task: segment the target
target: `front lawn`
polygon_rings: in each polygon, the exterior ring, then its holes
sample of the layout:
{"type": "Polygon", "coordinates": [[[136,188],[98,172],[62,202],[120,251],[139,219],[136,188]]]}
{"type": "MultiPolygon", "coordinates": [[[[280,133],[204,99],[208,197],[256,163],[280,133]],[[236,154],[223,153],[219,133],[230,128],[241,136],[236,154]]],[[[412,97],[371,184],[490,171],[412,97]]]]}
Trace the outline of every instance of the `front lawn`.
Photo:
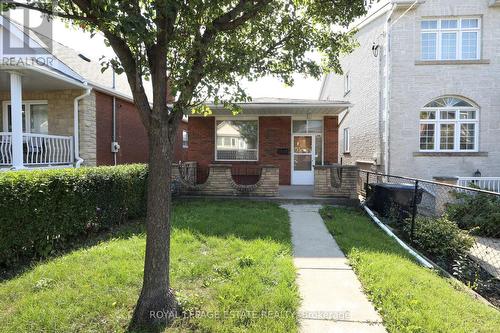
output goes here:
{"type": "MultiPolygon", "coordinates": [[[[246,201],[180,201],[175,204],[171,252],[171,267],[172,285],[185,309],[199,315],[176,321],[169,331],[233,332],[293,332],[297,330],[296,312],[299,304],[299,298],[295,282],[295,271],[291,257],[291,239],[287,212],[274,204],[246,201]]],[[[37,265],[23,274],[0,284],[0,332],[125,332],[141,287],[145,242],[142,223],[136,222],[124,226],[110,239],[92,247],[82,248],[60,257],[37,265]]]]}
{"type": "Polygon", "coordinates": [[[498,332],[500,328],[500,312],[473,298],[455,283],[417,264],[398,244],[379,229],[361,211],[329,207],[325,207],[321,212],[327,227],[349,259],[369,297],[383,318],[385,326],[389,332],[498,332]]]}

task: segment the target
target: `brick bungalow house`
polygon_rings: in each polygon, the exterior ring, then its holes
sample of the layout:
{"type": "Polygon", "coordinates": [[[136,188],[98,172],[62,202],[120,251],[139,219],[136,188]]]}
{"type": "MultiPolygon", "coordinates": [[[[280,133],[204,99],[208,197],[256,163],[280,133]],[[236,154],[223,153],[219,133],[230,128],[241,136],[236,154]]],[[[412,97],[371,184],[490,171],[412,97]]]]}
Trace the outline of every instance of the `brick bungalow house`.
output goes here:
{"type": "MultiPolygon", "coordinates": [[[[108,165],[146,162],[148,158],[148,141],[146,133],[133,102],[132,97],[125,75],[114,75],[110,69],[102,74],[100,64],[71,49],[44,36],[37,35],[0,15],[0,49],[2,56],[0,67],[0,103],[2,108],[0,115],[0,169],[6,170],[28,168],[108,165]]],[[[187,151],[187,118],[179,130],[177,147],[175,153],[175,160],[185,160],[187,151]]]]}
{"type": "Polygon", "coordinates": [[[187,153],[187,160],[197,162],[198,170],[198,182],[202,183],[207,179],[209,167],[215,165],[219,167],[230,166],[235,181],[241,184],[252,183],[252,178],[259,178],[263,166],[271,166],[279,168],[279,185],[315,185],[315,167],[338,163],[338,115],[349,107],[348,103],[336,101],[303,100],[267,98],[259,98],[247,103],[240,104],[243,112],[235,117],[221,106],[211,105],[212,116],[190,116],[188,124],[189,138],[189,147],[187,153]]]}

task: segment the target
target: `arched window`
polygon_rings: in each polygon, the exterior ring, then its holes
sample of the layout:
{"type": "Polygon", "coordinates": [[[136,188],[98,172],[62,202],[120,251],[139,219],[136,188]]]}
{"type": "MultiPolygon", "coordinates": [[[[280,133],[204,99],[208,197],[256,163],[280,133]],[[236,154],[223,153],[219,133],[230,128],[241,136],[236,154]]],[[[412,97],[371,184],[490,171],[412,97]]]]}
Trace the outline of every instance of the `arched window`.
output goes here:
{"type": "Polygon", "coordinates": [[[420,151],[442,151],[447,152],[478,151],[478,116],[479,111],[478,107],[464,99],[456,97],[441,97],[427,104],[420,112],[420,151]]]}

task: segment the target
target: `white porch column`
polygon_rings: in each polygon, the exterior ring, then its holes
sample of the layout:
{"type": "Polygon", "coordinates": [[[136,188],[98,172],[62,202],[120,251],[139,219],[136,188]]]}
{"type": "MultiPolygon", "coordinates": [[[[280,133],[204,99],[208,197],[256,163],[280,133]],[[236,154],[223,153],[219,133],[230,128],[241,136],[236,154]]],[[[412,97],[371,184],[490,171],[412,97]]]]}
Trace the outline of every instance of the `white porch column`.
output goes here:
{"type": "Polygon", "coordinates": [[[21,169],[24,167],[23,162],[23,130],[22,107],[22,85],[21,74],[14,72],[10,72],[10,84],[11,106],[12,134],[12,166],[16,169],[21,169]]]}

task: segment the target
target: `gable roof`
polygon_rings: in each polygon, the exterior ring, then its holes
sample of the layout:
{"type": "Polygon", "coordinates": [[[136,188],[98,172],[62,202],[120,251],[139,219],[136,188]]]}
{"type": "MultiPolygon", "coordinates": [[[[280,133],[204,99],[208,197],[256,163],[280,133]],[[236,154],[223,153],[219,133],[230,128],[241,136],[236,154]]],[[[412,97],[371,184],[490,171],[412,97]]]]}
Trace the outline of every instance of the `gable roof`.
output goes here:
{"type": "Polygon", "coordinates": [[[62,76],[67,79],[73,80],[81,84],[85,82],[85,79],[73,70],[57,57],[46,50],[44,42],[34,33],[27,35],[20,25],[9,19],[4,16],[0,15],[0,27],[2,42],[1,48],[3,57],[9,58],[11,55],[15,60],[15,64],[2,62],[3,67],[19,67],[32,68],[38,71],[43,71],[62,76]],[[21,49],[18,54],[5,53],[4,47],[8,43],[11,47],[15,46],[21,49]],[[34,54],[39,61],[29,61],[34,54]],[[7,34],[11,38],[7,41],[3,40],[7,34]],[[30,50],[29,54],[23,54],[24,50],[30,50]]]}

